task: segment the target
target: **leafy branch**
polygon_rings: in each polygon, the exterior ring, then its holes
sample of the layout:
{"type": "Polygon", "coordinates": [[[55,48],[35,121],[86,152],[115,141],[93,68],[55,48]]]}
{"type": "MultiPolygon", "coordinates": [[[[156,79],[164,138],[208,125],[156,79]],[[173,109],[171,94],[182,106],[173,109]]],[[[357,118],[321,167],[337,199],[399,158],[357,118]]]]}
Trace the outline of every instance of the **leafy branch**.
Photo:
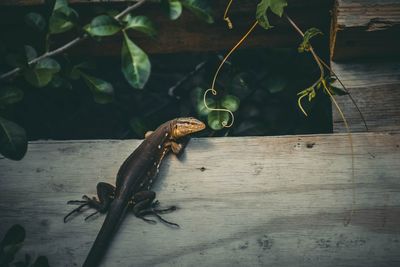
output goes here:
{"type": "MultiPolygon", "coordinates": [[[[285,13],[285,17],[288,21],[293,27],[303,38],[303,40],[298,49],[300,53],[301,52],[311,52],[320,70],[320,78],[310,87],[304,90],[299,93],[298,104],[303,113],[307,116],[307,114],[301,104],[301,99],[307,96],[310,102],[316,95],[315,88],[319,89],[319,88],[323,87],[325,91],[329,94],[334,95],[348,95],[351,100],[353,104],[356,108],[362,120],[367,131],[368,131],[368,127],[365,119],[361,111],[355,101],[353,97],[346,87],[329,65],[320,58],[313,48],[310,42],[311,38],[317,35],[322,34],[322,32],[315,28],[311,28],[304,33],[289,16],[285,13]],[[330,73],[333,74],[334,78],[330,76],[325,77],[324,67],[329,70],[330,73]],[[335,81],[339,82],[343,89],[343,90],[332,85],[335,81]]],[[[337,106],[338,110],[341,109],[337,106]]]]}
{"type": "MultiPolygon", "coordinates": [[[[48,51],[37,57],[33,59],[28,62],[28,67],[46,58],[57,55],[80,43],[85,40],[90,36],[86,33],[81,36],[77,37],[69,42],[51,51],[48,51]]],[[[147,2],[149,0],[139,0],[138,2],[131,6],[130,6],[124,10],[114,17],[117,20],[121,18],[130,12],[138,8],[147,2]]],[[[23,70],[20,66],[16,68],[0,75],[0,80],[2,80],[10,77],[22,71],[23,70]]],[[[57,10],[57,6],[55,6],[55,10],[57,10]]],[[[63,6],[66,7],[66,5],[63,6]]]]}
{"type": "MultiPolygon", "coordinates": [[[[94,101],[99,104],[105,104],[114,101],[114,89],[112,84],[99,78],[93,76],[85,72],[90,69],[84,62],[72,67],[66,55],[63,61],[67,61],[66,70],[62,72],[62,65],[54,58],[71,48],[90,38],[97,40],[117,34],[122,32],[121,69],[123,75],[132,88],[143,89],[148,81],[151,73],[151,65],[148,55],[138,46],[134,43],[128,35],[128,31],[133,30],[143,33],[151,37],[155,37],[157,32],[151,20],[145,16],[133,16],[132,12],[151,0],[137,0],[131,5],[115,15],[104,14],[94,17],[89,24],[81,27],[78,22],[79,13],[69,6],[67,0],[54,0],[52,1],[45,1],[49,12],[47,22],[41,14],[32,12],[26,15],[25,22],[33,29],[45,34],[45,42],[43,52],[39,55],[33,47],[28,45],[23,46],[22,53],[18,54],[8,54],[5,61],[15,68],[0,75],[0,82],[6,81],[0,85],[0,110],[19,101],[23,98],[23,91],[12,84],[5,84],[14,82],[14,76],[20,74],[28,84],[37,88],[42,88],[48,86],[59,87],[66,84],[71,85],[68,80],[83,80],[92,93],[94,101]],[[61,46],[51,50],[49,45],[50,37],[54,35],[64,33],[73,29],[77,32],[78,36],[61,46]]],[[[27,148],[27,138],[25,130],[15,123],[0,117],[0,153],[11,159],[19,160],[25,155],[27,148]]],[[[208,4],[200,0],[156,0],[167,12],[170,19],[174,20],[180,17],[184,7],[209,24],[213,22],[208,4]]]]}

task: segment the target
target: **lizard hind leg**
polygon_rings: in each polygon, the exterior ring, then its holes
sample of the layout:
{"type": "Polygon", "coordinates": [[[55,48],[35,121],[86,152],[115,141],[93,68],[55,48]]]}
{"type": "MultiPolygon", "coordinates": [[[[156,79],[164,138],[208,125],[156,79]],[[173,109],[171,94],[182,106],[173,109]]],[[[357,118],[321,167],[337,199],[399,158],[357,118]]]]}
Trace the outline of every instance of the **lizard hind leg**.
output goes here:
{"type": "Polygon", "coordinates": [[[107,183],[101,182],[97,184],[97,194],[98,200],[94,197],[90,198],[85,195],[81,198],[84,200],[76,200],[68,201],[67,204],[78,204],[79,206],[73,210],[64,217],[64,222],[67,222],[67,220],[72,214],[81,212],[83,208],[87,206],[96,210],[96,211],[85,218],[85,221],[93,216],[98,213],[105,213],[110,206],[114,198],[115,187],[107,183]]]}
{"type": "Polygon", "coordinates": [[[164,223],[171,226],[179,228],[178,224],[170,222],[161,217],[160,214],[171,212],[177,209],[177,207],[173,206],[163,209],[158,209],[159,201],[154,201],[156,196],[155,192],[151,191],[142,191],[135,194],[133,198],[133,212],[135,216],[149,223],[154,224],[157,222],[153,220],[145,217],[150,216],[154,216],[164,223]]]}

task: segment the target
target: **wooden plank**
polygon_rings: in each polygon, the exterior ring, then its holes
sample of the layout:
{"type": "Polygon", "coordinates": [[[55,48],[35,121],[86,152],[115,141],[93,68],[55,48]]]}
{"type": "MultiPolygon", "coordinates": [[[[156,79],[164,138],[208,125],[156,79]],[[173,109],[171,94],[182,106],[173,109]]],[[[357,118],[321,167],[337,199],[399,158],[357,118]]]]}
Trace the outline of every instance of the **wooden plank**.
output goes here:
{"type": "Polygon", "coordinates": [[[400,1],[396,0],[385,0],[381,1],[367,0],[336,0],[333,16],[331,34],[331,55],[333,60],[337,61],[365,57],[373,57],[392,56],[393,54],[400,55],[400,1]]]}
{"type": "MultiPolygon", "coordinates": [[[[374,62],[352,63],[332,63],[332,68],[341,79],[352,95],[365,118],[370,131],[387,131],[400,130],[400,67],[400,61],[393,61],[391,62],[374,62]]],[[[348,96],[338,96],[337,101],[347,119],[352,132],[361,132],[366,130],[358,112],[348,96]]],[[[333,106],[333,128],[334,132],[347,132],[342,119],[337,111],[336,107],[333,106]]]]}
{"type": "MultiPolygon", "coordinates": [[[[226,23],[222,18],[228,1],[222,0],[217,1],[211,1],[215,20],[215,24],[206,24],[186,10],[178,20],[174,21],[169,20],[158,4],[150,3],[145,5],[137,14],[145,14],[151,18],[157,27],[159,33],[156,40],[149,38],[142,34],[129,30],[130,37],[141,47],[150,53],[171,53],[201,51],[208,51],[227,50],[234,46],[247,31],[255,20],[255,12],[258,1],[250,0],[237,1],[233,3],[229,14],[234,25],[232,30],[228,29],[226,23]]],[[[302,28],[317,27],[325,32],[329,31],[330,16],[329,11],[332,5],[332,0],[314,0],[310,1],[298,0],[290,0],[288,12],[302,28]]],[[[265,47],[296,47],[300,42],[300,38],[285,20],[279,20],[273,16],[272,22],[277,26],[270,31],[266,31],[260,27],[248,38],[242,47],[250,48],[265,47]]],[[[101,43],[91,40],[85,42],[73,49],[74,55],[119,56],[122,42],[120,34],[116,37],[104,38],[101,43]]],[[[14,6],[8,6],[0,11],[0,23],[8,26],[3,28],[4,33],[16,31],[23,19],[19,19],[15,12],[27,12],[26,8],[22,10],[20,6],[12,12],[8,10],[14,6]]],[[[82,1],[70,1],[75,3],[83,21],[87,21],[94,16],[92,6],[82,1]]],[[[56,37],[54,48],[72,39],[74,36],[62,35],[64,37],[56,37]]],[[[126,6],[118,1],[112,1],[113,6],[121,9],[126,6]]],[[[38,4],[42,1],[22,1],[19,5],[38,4]]],[[[326,37],[323,44],[327,45],[328,41],[326,37]]],[[[29,11],[32,11],[32,7],[28,7],[29,11]]]]}
{"type": "MultiPolygon", "coordinates": [[[[276,137],[218,138],[192,139],[181,161],[169,156],[162,168],[156,190],[163,205],[179,205],[178,211],[164,216],[181,225],[181,229],[171,229],[162,224],[150,225],[132,216],[125,219],[107,253],[103,266],[366,266],[396,266],[400,263],[400,133],[366,133],[353,135],[356,179],[356,197],[355,214],[350,225],[344,226],[352,200],[350,151],[347,134],[276,137]]],[[[27,230],[27,240],[19,256],[26,253],[47,255],[52,266],[76,266],[82,263],[102,223],[104,215],[84,223],[82,214],[64,225],[62,218],[73,207],[65,205],[68,200],[80,198],[83,193],[95,194],[95,183],[102,181],[112,182],[120,164],[140,142],[133,140],[120,141],[89,141],[37,142],[31,143],[26,157],[20,162],[0,159],[0,178],[2,189],[0,196],[0,237],[13,223],[21,223],[27,230]]]]}

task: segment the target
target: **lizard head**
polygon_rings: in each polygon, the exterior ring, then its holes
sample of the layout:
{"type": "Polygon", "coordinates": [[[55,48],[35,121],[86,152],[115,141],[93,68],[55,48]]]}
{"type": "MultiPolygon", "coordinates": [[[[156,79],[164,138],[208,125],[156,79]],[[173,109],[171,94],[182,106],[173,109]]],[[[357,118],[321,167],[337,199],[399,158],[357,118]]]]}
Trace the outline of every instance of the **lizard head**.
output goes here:
{"type": "Polygon", "coordinates": [[[178,118],[174,120],[173,120],[171,129],[172,131],[171,137],[175,139],[179,139],[180,138],[202,130],[206,127],[204,123],[196,119],[191,117],[186,117],[188,118],[178,118]]]}

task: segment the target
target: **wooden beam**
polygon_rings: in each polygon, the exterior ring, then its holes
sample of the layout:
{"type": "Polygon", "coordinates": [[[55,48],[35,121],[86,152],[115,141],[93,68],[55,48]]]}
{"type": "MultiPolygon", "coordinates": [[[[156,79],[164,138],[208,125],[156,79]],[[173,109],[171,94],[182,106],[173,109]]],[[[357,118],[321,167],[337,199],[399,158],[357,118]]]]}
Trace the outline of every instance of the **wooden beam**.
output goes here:
{"type": "MultiPolygon", "coordinates": [[[[368,127],[370,131],[389,131],[400,130],[400,67],[400,61],[384,62],[378,62],[371,61],[359,63],[332,63],[332,69],[336,72],[352,95],[366,120],[368,127]]],[[[359,114],[356,108],[348,96],[336,97],[339,105],[348,121],[350,128],[352,132],[361,132],[366,130],[359,114]]],[[[333,106],[333,128],[334,132],[347,132],[343,122],[335,106],[333,106]]]]}
{"type": "MultiPolygon", "coordinates": [[[[171,156],[163,164],[156,189],[162,205],[179,205],[179,210],[164,217],[181,225],[181,229],[172,229],[162,224],[150,225],[132,216],[126,216],[107,253],[103,266],[335,266],[396,266],[400,261],[400,146],[400,131],[389,134],[370,133],[353,135],[356,179],[352,184],[349,142],[346,134],[278,137],[218,138],[192,139],[181,161],[171,156]],[[356,186],[355,213],[349,226],[343,226],[353,202],[352,187],[356,186]]],[[[18,258],[24,257],[25,253],[48,256],[51,266],[80,266],[97,234],[104,219],[102,215],[84,223],[82,214],[65,224],[61,218],[74,207],[65,204],[68,200],[78,199],[84,194],[94,195],[96,183],[102,181],[112,182],[120,164],[140,142],[136,140],[120,141],[89,141],[37,142],[31,143],[26,157],[19,162],[0,159],[0,178],[2,191],[0,195],[0,237],[12,224],[19,223],[27,229],[27,238],[18,258]]]]}
{"type": "Polygon", "coordinates": [[[331,43],[330,48],[333,61],[342,61],[356,58],[373,57],[392,56],[393,54],[400,55],[400,2],[397,0],[386,0],[382,1],[366,0],[336,0],[333,16],[331,34],[331,43]]]}

